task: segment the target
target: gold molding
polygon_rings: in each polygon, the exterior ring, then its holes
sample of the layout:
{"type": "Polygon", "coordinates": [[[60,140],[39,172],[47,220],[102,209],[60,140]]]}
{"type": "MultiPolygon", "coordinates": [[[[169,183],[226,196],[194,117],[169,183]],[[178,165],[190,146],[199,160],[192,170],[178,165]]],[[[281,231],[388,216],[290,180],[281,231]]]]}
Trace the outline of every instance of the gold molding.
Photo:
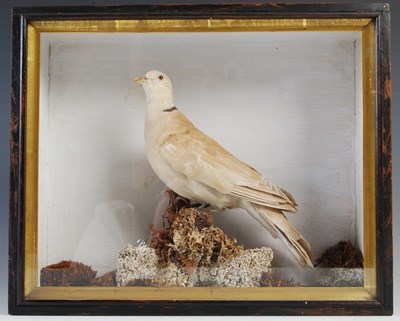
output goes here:
{"type": "Polygon", "coordinates": [[[337,287],[285,287],[233,288],[198,287],[194,288],[166,288],[144,287],[36,287],[27,297],[28,300],[85,300],[89,299],[98,300],[231,300],[263,300],[306,301],[317,300],[362,301],[371,300],[372,296],[365,288],[337,287]]]}
{"type": "Polygon", "coordinates": [[[371,22],[362,30],[362,60],[363,112],[363,197],[364,219],[364,285],[374,297],[376,294],[376,224],[376,217],[375,162],[375,155],[376,131],[375,126],[376,104],[376,92],[375,88],[376,84],[375,71],[375,23],[371,22]]]}
{"type": "Polygon", "coordinates": [[[25,174],[25,246],[24,292],[26,296],[29,293],[37,286],[38,282],[37,272],[38,270],[38,176],[38,159],[39,137],[39,98],[40,66],[40,33],[32,26],[28,24],[27,37],[27,66],[26,111],[26,130],[25,128],[26,142],[25,149],[26,153],[25,174]]]}
{"type": "Polygon", "coordinates": [[[217,32],[278,31],[361,31],[372,19],[183,19],[180,20],[89,20],[59,21],[32,21],[30,24],[40,32],[133,32],[137,33],[152,32],[217,32]]]}
{"type": "Polygon", "coordinates": [[[32,21],[28,26],[27,64],[26,129],[26,182],[25,219],[26,223],[25,239],[24,293],[27,300],[102,300],[106,299],[117,300],[288,300],[337,300],[341,301],[356,300],[365,301],[374,299],[376,294],[376,249],[375,210],[375,64],[375,35],[374,22],[370,19],[205,19],[189,20],[118,20],[70,21],[32,21]],[[39,122],[40,40],[40,33],[50,32],[224,32],[234,32],[250,31],[329,31],[333,32],[344,31],[353,31],[362,32],[363,117],[363,173],[365,280],[365,288],[324,288],[302,287],[280,288],[187,288],[172,288],[132,287],[127,288],[107,287],[38,287],[38,168],[39,122]]]}

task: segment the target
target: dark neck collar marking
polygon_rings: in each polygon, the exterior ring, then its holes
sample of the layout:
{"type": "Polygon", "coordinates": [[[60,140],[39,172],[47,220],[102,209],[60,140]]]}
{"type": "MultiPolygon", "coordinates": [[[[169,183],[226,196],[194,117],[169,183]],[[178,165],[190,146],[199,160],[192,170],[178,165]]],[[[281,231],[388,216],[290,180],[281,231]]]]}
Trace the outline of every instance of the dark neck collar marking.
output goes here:
{"type": "Polygon", "coordinates": [[[163,112],[171,112],[178,109],[176,108],[178,107],[173,106],[173,107],[166,109],[163,110],[163,112]]]}

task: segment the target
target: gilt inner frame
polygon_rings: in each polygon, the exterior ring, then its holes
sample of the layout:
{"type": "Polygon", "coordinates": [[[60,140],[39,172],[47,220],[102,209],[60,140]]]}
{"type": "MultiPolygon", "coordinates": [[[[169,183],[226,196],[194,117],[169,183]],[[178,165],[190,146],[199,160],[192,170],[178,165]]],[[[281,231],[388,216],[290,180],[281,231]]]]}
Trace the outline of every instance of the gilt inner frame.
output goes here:
{"type": "Polygon", "coordinates": [[[375,138],[376,134],[375,123],[376,98],[375,69],[375,25],[372,19],[197,19],[186,19],[182,20],[119,20],[31,21],[28,26],[27,67],[26,156],[25,170],[26,180],[25,218],[26,222],[25,237],[24,286],[25,298],[29,300],[203,300],[295,300],[299,301],[318,300],[373,300],[376,295],[376,247],[375,220],[376,216],[375,205],[375,138]],[[365,273],[364,288],[322,288],[318,287],[264,288],[174,288],[135,287],[131,288],[105,287],[38,287],[38,161],[39,137],[39,115],[40,33],[45,32],[175,32],[223,32],[236,32],[257,31],[261,32],[284,31],[296,31],[300,32],[315,31],[357,31],[362,33],[362,84],[363,106],[363,184],[364,232],[364,269],[365,273]]]}

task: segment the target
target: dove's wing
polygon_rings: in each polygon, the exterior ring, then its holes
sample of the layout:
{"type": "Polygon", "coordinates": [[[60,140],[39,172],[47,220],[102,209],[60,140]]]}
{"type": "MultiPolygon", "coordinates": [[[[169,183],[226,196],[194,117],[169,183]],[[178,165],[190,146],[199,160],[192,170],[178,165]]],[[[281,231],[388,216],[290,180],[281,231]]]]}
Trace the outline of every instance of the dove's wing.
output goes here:
{"type": "Polygon", "coordinates": [[[179,127],[185,129],[176,134],[168,135],[165,140],[161,143],[160,150],[161,157],[175,170],[189,179],[198,181],[224,194],[234,195],[249,202],[263,206],[280,209],[292,212],[296,211],[296,203],[291,195],[268,181],[258,172],[232,155],[219,144],[199,130],[179,112],[179,117],[176,119],[180,122],[179,127]]]}

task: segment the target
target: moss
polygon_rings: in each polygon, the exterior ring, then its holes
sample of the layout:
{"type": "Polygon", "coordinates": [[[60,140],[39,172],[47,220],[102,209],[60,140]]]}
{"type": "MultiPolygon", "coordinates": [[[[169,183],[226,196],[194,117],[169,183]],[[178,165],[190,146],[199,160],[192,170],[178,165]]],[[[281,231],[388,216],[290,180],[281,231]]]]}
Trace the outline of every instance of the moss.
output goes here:
{"type": "Polygon", "coordinates": [[[166,266],[173,261],[174,249],[170,246],[173,241],[169,230],[156,230],[155,225],[150,225],[150,239],[149,246],[155,250],[158,257],[159,262],[160,266],[166,266]]]}
{"type": "Polygon", "coordinates": [[[276,271],[270,270],[272,271],[264,272],[262,275],[260,282],[260,286],[263,287],[287,287],[300,286],[300,284],[296,282],[293,278],[287,279],[282,277],[281,273],[276,271]]]}
{"type": "Polygon", "coordinates": [[[41,269],[40,280],[41,286],[84,286],[89,285],[93,281],[95,277],[97,272],[92,270],[91,267],[79,262],[70,261],[62,261],[56,264],[50,265],[45,267],[41,269]]]}
{"type": "Polygon", "coordinates": [[[90,285],[93,286],[116,286],[116,281],[115,277],[116,275],[116,271],[112,271],[105,274],[100,277],[98,277],[93,280],[92,281],[90,285]]]}
{"type": "Polygon", "coordinates": [[[204,222],[208,219],[198,219],[198,217],[206,217],[212,215],[207,209],[185,208],[179,211],[171,227],[171,233],[173,241],[171,245],[175,252],[175,255],[179,265],[186,267],[193,268],[199,266],[209,266],[223,263],[228,260],[239,255],[243,251],[243,247],[236,244],[238,242],[234,239],[231,239],[220,229],[216,227],[200,227],[196,226],[196,222],[204,222]]]}
{"type": "Polygon", "coordinates": [[[196,204],[191,204],[189,200],[183,198],[169,190],[170,199],[168,208],[166,209],[165,216],[168,222],[168,227],[162,230],[156,230],[153,225],[150,228],[151,232],[150,247],[155,249],[158,257],[160,266],[165,267],[172,263],[176,263],[180,267],[184,267],[188,269],[193,269],[199,266],[209,266],[222,263],[239,255],[243,251],[243,247],[238,245],[236,239],[230,239],[221,229],[212,226],[213,220],[212,215],[210,210],[206,208],[201,208],[196,204]]]}
{"type": "Polygon", "coordinates": [[[363,268],[363,258],[362,254],[360,250],[354,247],[350,241],[341,241],[334,246],[326,250],[316,262],[316,266],[324,268],[363,268]]]}

